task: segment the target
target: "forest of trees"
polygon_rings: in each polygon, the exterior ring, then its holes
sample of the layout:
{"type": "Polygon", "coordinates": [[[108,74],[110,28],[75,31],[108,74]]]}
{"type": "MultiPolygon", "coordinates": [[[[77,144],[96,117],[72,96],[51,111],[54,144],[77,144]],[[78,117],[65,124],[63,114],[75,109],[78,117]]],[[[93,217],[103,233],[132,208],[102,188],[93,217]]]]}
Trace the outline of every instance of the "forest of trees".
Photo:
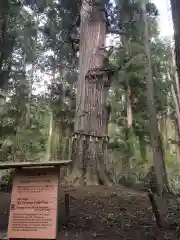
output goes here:
{"type": "Polygon", "coordinates": [[[36,161],[65,160],[72,159],[72,166],[64,173],[66,181],[71,184],[94,185],[102,184],[109,185],[113,183],[123,184],[140,183],[145,184],[149,175],[155,175],[157,192],[161,195],[167,191],[180,189],[180,179],[179,175],[180,165],[180,2],[176,0],[171,0],[175,37],[175,45],[170,40],[161,38],[158,23],[159,12],[156,5],[149,0],[54,0],[0,0],[0,161],[36,161]]]}

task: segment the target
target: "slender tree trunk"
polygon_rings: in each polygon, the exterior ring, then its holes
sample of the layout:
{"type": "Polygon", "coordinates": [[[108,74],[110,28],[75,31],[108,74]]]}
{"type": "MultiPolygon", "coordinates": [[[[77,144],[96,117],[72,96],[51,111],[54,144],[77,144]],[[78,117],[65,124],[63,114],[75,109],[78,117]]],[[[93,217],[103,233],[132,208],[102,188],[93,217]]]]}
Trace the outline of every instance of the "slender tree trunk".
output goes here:
{"type": "Polygon", "coordinates": [[[128,129],[132,129],[133,118],[132,115],[132,109],[131,94],[131,89],[129,84],[128,83],[127,90],[127,101],[126,99],[127,105],[127,125],[128,129]]]}
{"type": "Polygon", "coordinates": [[[75,125],[73,143],[72,159],[74,164],[72,173],[68,180],[72,183],[88,185],[109,184],[110,182],[107,175],[105,163],[107,158],[107,146],[108,142],[107,131],[108,112],[106,103],[107,99],[105,88],[105,84],[108,80],[106,73],[103,69],[104,53],[102,54],[102,48],[104,48],[106,32],[106,21],[104,12],[101,7],[95,5],[94,0],[83,0],[81,10],[80,41],[79,76],[77,86],[77,93],[76,110],[75,125]]]}
{"type": "MultiPolygon", "coordinates": [[[[37,39],[37,34],[34,40],[34,48],[33,46],[32,54],[33,58],[31,71],[30,76],[28,80],[28,88],[29,86],[28,93],[28,100],[27,105],[26,122],[26,127],[29,129],[31,126],[31,112],[32,96],[32,91],[33,87],[34,77],[36,62],[37,58],[36,60],[36,55],[37,39]]],[[[37,13],[35,9],[34,11],[33,16],[34,19],[36,19],[36,27],[40,26],[39,25],[39,18],[37,13]]]]}
{"type": "Polygon", "coordinates": [[[179,108],[180,110],[180,82],[178,76],[177,70],[176,69],[175,56],[173,51],[171,51],[172,55],[171,59],[173,60],[171,60],[172,68],[173,72],[172,73],[175,79],[176,93],[177,91],[177,97],[179,108]]]}
{"type": "Polygon", "coordinates": [[[131,160],[133,156],[134,151],[133,150],[132,138],[133,132],[132,125],[133,121],[132,116],[132,112],[131,95],[131,89],[127,78],[125,94],[126,96],[126,101],[125,105],[126,111],[126,119],[125,136],[125,140],[127,145],[127,149],[126,156],[123,160],[123,166],[122,164],[123,170],[123,175],[125,179],[126,180],[130,179],[131,167],[131,160]]]}
{"type": "Polygon", "coordinates": [[[128,147],[127,159],[125,159],[124,166],[125,178],[128,180],[130,178],[131,166],[131,160],[134,153],[134,151],[132,141],[133,132],[132,123],[133,125],[132,110],[131,94],[131,90],[128,79],[127,80],[126,98],[126,112],[127,122],[126,134],[126,140],[128,147]]]}
{"type": "Polygon", "coordinates": [[[4,93],[0,91],[0,115],[1,115],[4,109],[6,102],[6,100],[5,93],[4,93]]]}
{"type": "Polygon", "coordinates": [[[143,162],[147,162],[148,161],[147,158],[147,151],[146,147],[147,149],[147,144],[144,139],[144,136],[143,135],[139,135],[139,139],[140,151],[141,157],[143,161],[143,162]]]}
{"type": "MultiPolygon", "coordinates": [[[[54,117],[53,110],[51,108],[50,102],[49,104],[50,113],[49,120],[49,131],[47,143],[46,154],[46,160],[49,161],[53,159],[53,137],[54,133],[53,135],[54,123],[54,117]]],[[[52,73],[51,86],[52,88],[55,83],[55,76],[56,68],[55,59],[55,55],[54,58],[52,73]]],[[[52,95],[52,91],[51,89],[51,93],[52,95]]]]}
{"type": "Polygon", "coordinates": [[[147,95],[149,114],[150,130],[151,148],[152,146],[154,164],[155,168],[156,180],[158,194],[161,195],[169,190],[167,175],[165,167],[163,149],[162,140],[159,135],[158,123],[157,119],[156,108],[154,98],[154,88],[153,79],[152,68],[151,57],[149,41],[149,34],[148,23],[146,13],[145,1],[144,0],[140,0],[140,1],[142,16],[144,24],[144,44],[145,48],[146,64],[147,88],[147,95]]]}
{"type": "MultiPolygon", "coordinates": [[[[131,87],[129,81],[131,79],[129,79],[127,70],[125,68],[124,73],[126,77],[125,95],[126,99],[125,105],[126,111],[126,127],[125,136],[127,147],[127,152],[126,157],[123,162],[124,169],[123,170],[125,179],[127,180],[130,179],[131,167],[131,161],[134,154],[134,152],[132,140],[133,132],[133,128],[132,123],[133,125],[132,106],[131,95],[132,95],[131,91],[131,87]]],[[[122,1],[121,11],[120,13],[122,22],[126,23],[132,20],[129,12],[127,9],[125,1],[122,1]],[[125,3],[125,7],[124,5],[125,3]]],[[[130,54],[129,43],[130,37],[123,35],[125,36],[121,36],[121,39],[122,45],[128,55],[130,54]]],[[[125,28],[125,32],[127,30],[128,33],[128,29],[125,28]]]]}
{"type": "Polygon", "coordinates": [[[51,160],[52,152],[52,136],[53,122],[53,114],[51,110],[50,114],[49,125],[49,131],[48,140],[47,147],[46,160],[49,161],[51,160]]]}
{"type": "Polygon", "coordinates": [[[168,118],[166,115],[164,118],[164,136],[166,145],[165,143],[166,150],[167,149],[169,149],[169,145],[168,136],[168,129],[167,128],[168,118]]]}
{"type": "Polygon", "coordinates": [[[31,111],[32,95],[33,81],[35,69],[35,62],[33,62],[32,65],[31,73],[30,75],[30,79],[28,80],[28,84],[29,88],[28,91],[28,101],[26,106],[27,110],[26,115],[26,127],[29,129],[31,126],[31,111]]]}
{"type": "Polygon", "coordinates": [[[180,1],[178,0],[171,0],[172,17],[173,19],[174,27],[174,31],[175,47],[175,51],[176,63],[178,75],[179,83],[180,81],[180,1]]]}
{"type": "Polygon", "coordinates": [[[176,144],[176,154],[177,160],[180,160],[180,144],[179,146],[180,142],[180,134],[179,130],[177,126],[177,122],[176,124],[177,119],[176,118],[174,122],[176,131],[175,132],[175,139],[177,143],[178,141],[178,144],[176,144]]]}
{"type": "MultiPolygon", "coordinates": [[[[175,59],[174,54],[170,48],[169,54],[171,57],[170,56],[169,66],[167,74],[169,78],[169,81],[171,81],[171,79],[175,79],[175,82],[171,84],[171,90],[172,96],[175,106],[175,110],[176,114],[174,124],[176,125],[175,127],[176,131],[175,138],[178,143],[180,141],[180,91],[178,75],[176,70],[175,63],[175,59]]],[[[179,144],[177,144],[176,148],[177,158],[179,161],[180,159],[180,148],[179,144]]]]}
{"type": "MultiPolygon", "coordinates": [[[[179,133],[180,125],[179,119],[180,105],[180,87],[179,89],[180,83],[180,1],[178,0],[171,0],[172,15],[174,26],[174,30],[175,48],[175,52],[176,64],[178,76],[177,76],[175,72],[176,87],[177,93],[177,97],[174,96],[176,108],[177,121],[178,127],[178,132],[177,137],[180,137],[180,131],[179,133]]],[[[178,145],[177,147],[177,155],[178,161],[180,158],[180,148],[178,145]]],[[[172,56],[172,60],[174,59],[172,56]]]]}
{"type": "Polygon", "coordinates": [[[173,84],[171,85],[171,89],[173,100],[175,104],[176,113],[177,123],[177,127],[179,134],[180,132],[180,110],[178,102],[178,98],[177,98],[173,84]]]}
{"type": "Polygon", "coordinates": [[[50,112],[49,132],[48,138],[47,149],[47,154],[46,159],[49,160],[54,159],[58,159],[58,160],[62,159],[63,145],[63,141],[64,137],[62,129],[61,123],[55,119],[52,112],[50,112]]]}
{"type": "Polygon", "coordinates": [[[62,159],[64,160],[69,158],[69,149],[71,134],[73,133],[70,134],[71,131],[70,130],[68,127],[68,125],[65,131],[64,138],[63,137],[64,145],[62,155],[62,159]]]}
{"type": "Polygon", "coordinates": [[[52,155],[55,159],[62,160],[63,151],[64,147],[64,143],[65,133],[64,135],[65,129],[64,131],[63,125],[61,121],[62,120],[56,119],[54,117],[53,122],[52,139],[52,155]]]}

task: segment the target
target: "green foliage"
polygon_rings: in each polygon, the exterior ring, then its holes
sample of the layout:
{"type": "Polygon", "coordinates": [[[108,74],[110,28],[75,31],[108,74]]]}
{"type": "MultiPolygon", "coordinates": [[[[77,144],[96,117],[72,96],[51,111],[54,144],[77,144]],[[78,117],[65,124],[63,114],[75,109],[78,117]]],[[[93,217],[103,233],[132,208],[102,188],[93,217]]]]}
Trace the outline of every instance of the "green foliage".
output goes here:
{"type": "MultiPolygon", "coordinates": [[[[123,36],[115,53],[115,56],[112,62],[114,66],[122,66],[120,71],[111,87],[110,99],[112,104],[111,124],[114,123],[116,129],[111,136],[111,138],[108,149],[115,153],[113,156],[113,164],[115,169],[119,169],[119,175],[116,171],[116,181],[123,179],[126,174],[127,167],[126,165],[129,159],[131,163],[129,166],[131,181],[136,182],[140,181],[143,183],[148,173],[148,169],[151,164],[152,155],[149,150],[150,146],[149,145],[150,140],[149,135],[149,121],[146,92],[146,73],[144,68],[145,64],[144,53],[142,20],[138,12],[139,8],[138,3],[129,1],[118,1],[118,6],[120,11],[119,24],[120,28],[122,25],[127,34],[128,35],[123,36]],[[127,128],[127,111],[126,100],[128,86],[131,91],[131,102],[133,122],[131,128],[131,134],[127,139],[126,134],[127,128]],[[120,162],[123,164],[117,166],[116,162],[120,162]],[[131,59],[127,63],[126,59],[131,59]]],[[[171,83],[167,74],[168,50],[168,44],[159,39],[156,18],[158,13],[156,7],[150,2],[145,6],[147,7],[150,35],[154,39],[150,40],[151,48],[152,67],[155,93],[155,102],[158,116],[163,119],[166,118],[166,114],[170,107],[171,83]]],[[[170,157],[173,157],[169,150],[166,153],[166,161],[170,157]]]]}
{"type": "MultiPolygon", "coordinates": [[[[81,1],[63,0],[25,0],[23,4],[17,0],[0,0],[0,7],[0,63],[0,89],[7,96],[0,109],[0,157],[1,161],[10,160],[15,157],[17,161],[21,158],[34,161],[44,159],[49,147],[56,150],[56,155],[63,156],[72,149],[67,144],[71,136],[75,119],[76,93],[76,85],[78,74],[78,57],[73,50],[70,35],[78,36],[80,24],[80,15],[81,1]],[[50,116],[52,112],[52,127],[50,116]]],[[[108,164],[109,171],[114,178],[114,182],[121,182],[125,177],[127,165],[130,169],[129,181],[143,184],[151,165],[152,154],[150,150],[149,125],[149,118],[147,106],[146,81],[146,72],[144,68],[145,59],[143,41],[143,25],[138,1],[116,0],[116,8],[109,0],[101,1],[105,6],[109,21],[110,28],[125,31],[125,35],[119,36],[117,44],[114,48],[109,60],[109,67],[118,71],[113,78],[108,97],[112,107],[109,129],[110,140],[108,148],[110,158],[108,164]],[[129,88],[132,111],[132,126],[127,127],[127,95],[129,88]]],[[[169,45],[159,37],[157,22],[158,12],[156,7],[151,1],[147,1],[146,8],[150,33],[150,41],[153,77],[155,92],[155,102],[158,118],[168,120],[174,124],[168,113],[175,110],[171,95],[171,85],[174,80],[172,75],[170,80],[167,70],[169,49],[169,45]]],[[[164,146],[168,146],[166,152],[166,161],[170,182],[173,189],[179,189],[178,166],[174,153],[179,141],[171,130],[166,130],[172,128],[170,124],[163,129],[164,146]]]]}
{"type": "Polygon", "coordinates": [[[0,172],[0,191],[3,192],[10,192],[12,187],[12,183],[13,171],[11,170],[7,170],[2,172],[0,172]]]}

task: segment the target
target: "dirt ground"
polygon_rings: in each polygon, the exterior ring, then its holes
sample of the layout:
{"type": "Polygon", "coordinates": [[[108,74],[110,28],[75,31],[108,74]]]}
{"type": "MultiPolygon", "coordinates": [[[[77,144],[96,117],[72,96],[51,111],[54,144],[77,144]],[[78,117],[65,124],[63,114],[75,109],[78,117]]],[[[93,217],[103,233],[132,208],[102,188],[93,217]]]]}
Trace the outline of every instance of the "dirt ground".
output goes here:
{"type": "MultiPolygon", "coordinates": [[[[60,187],[60,196],[59,200],[60,204],[59,213],[59,229],[58,240],[92,240],[96,239],[101,240],[107,240],[109,239],[114,240],[127,239],[127,240],[170,239],[175,240],[180,238],[175,230],[169,230],[159,229],[156,225],[148,198],[146,193],[138,192],[122,187],[82,187],[76,188],[70,187],[68,188],[70,195],[70,221],[66,227],[64,221],[64,187],[60,187]],[[149,233],[153,238],[148,238],[149,233]]],[[[10,194],[0,192],[0,232],[5,232],[7,229],[8,217],[10,198],[10,194]]]]}

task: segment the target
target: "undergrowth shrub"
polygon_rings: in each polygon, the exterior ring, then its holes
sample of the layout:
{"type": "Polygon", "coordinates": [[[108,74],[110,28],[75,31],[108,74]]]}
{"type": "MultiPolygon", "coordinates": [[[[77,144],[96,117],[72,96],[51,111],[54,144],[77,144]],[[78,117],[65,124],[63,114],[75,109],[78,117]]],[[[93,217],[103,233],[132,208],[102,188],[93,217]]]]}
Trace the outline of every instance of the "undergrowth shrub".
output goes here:
{"type": "Polygon", "coordinates": [[[1,171],[0,178],[0,191],[3,192],[7,192],[11,191],[12,187],[12,186],[13,170],[6,170],[2,172],[1,171]]]}

